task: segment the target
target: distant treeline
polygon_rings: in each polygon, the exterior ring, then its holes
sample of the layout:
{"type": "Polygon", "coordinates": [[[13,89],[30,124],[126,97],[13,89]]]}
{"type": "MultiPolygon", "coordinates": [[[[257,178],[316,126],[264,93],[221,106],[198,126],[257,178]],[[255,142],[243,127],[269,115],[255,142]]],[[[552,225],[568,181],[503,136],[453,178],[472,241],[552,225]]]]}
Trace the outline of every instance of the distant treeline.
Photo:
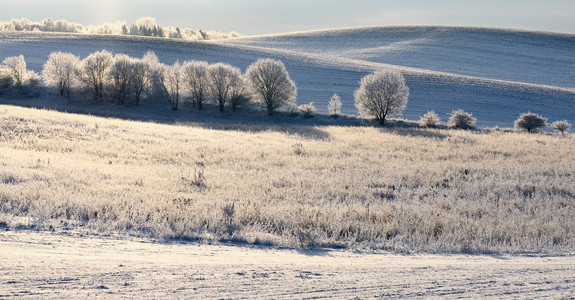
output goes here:
{"type": "Polygon", "coordinates": [[[45,32],[64,32],[75,33],[125,35],[142,36],[159,37],[190,40],[200,40],[223,39],[241,36],[236,32],[224,33],[211,30],[197,30],[170,26],[166,27],[159,26],[154,18],[150,17],[142,17],[133,24],[129,25],[122,21],[114,23],[107,23],[99,25],[91,25],[85,26],[81,24],[62,20],[54,20],[50,18],[46,18],[39,22],[34,22],[26,18],[16,19],[12,19],[9,21],[0,21],[0,31],[27,31],[32,32],[36,31],[45,32]]]}

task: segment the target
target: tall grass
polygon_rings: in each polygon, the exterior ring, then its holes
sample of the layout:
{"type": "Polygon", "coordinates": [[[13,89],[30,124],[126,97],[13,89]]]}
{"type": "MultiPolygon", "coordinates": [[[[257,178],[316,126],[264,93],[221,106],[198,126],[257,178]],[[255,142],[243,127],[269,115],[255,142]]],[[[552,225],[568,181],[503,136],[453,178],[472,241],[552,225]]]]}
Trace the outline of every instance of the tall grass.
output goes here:
{"type": "Polygon", "coordinates": [[[566,253],[575,250],[575,140],[571,134],[565,137],[497,131],[487,133],[411,128],[396,129],[341,127],[314,127],[325,134],[318,140],[303,134],[233,128],[218,130],[117,120],[6,106],[0,106],[0,223],[15,226],[25,220],[26,226],[38,228],[85,228],[106,233],[123,232],[157,238],[218,239],[298,247],[329,246],[383,248],[398,251],[497,252],[531,252],[566,253]]]}

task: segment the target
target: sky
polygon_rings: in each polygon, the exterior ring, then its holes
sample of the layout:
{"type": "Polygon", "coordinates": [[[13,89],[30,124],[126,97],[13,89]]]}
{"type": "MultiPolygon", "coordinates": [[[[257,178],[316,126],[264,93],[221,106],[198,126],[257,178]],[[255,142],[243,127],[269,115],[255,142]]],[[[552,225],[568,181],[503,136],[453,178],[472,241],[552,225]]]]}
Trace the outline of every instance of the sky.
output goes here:
{"type": "Polygon", "coordinates": [[[141,0],[137,1],[117,0],[0,0],[0,20],[7,21],[13,18],[27,18],[33,21],[39,21],[45,18],[63,19],[85,25],[109,22],[124,21],[129,24],[133,23],[140,17],[149,16],[155,18],[159,25],[228,32],[235,31],[245,35],[249,35],[360,26],[397,25],[453,25],[512,28],[542,31],[551,31],[575,34],[575,0],[569,0],[381,0],[283,0],[279,1],[251,0],[141,0]]]}

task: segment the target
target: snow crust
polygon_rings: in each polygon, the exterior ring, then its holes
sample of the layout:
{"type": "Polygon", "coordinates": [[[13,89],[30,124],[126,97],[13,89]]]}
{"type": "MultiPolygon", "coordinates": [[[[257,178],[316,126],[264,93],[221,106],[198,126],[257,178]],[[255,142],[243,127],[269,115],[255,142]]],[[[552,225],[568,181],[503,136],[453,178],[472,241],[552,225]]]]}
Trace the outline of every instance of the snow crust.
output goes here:
{"type": "Polygon", "coordinates": [[[94,237],[72,232],[64,234],[28,231],[2,231],[0,235],[0,297],[44,299],[81,298],[141,298],[248,299],[357,298],[420,297],[444,299],[449,298],[571,298],[575,296],[575,261],[572,256],[558,256],[554,257],[497,255],[491,256],[465,255],[407,255],[384,253],[369,253],[319,249],[299,250],[239,245],[203,244],[180,242],[156,243],[118,237],[94,237]]]}

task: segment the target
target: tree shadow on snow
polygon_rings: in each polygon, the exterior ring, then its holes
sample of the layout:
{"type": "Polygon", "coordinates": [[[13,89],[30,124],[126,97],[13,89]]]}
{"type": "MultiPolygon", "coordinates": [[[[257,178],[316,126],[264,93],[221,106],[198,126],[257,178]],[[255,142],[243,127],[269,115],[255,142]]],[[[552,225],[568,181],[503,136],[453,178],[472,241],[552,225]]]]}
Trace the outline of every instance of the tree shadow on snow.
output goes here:
{"type": "MultiPolygon", "coordinates": [[[[240,107],[237,112],[227,111],[220,113],[216,104],[206,104],[201,112],[190,104],[181,104],[179,109],[174,111],[165,103],[151,104],[147,103],[139,106],[130,106],[105,103],[95,103],[90,101],[69,103],[62,98],[44,97],[46,98],[34,98],[12,99],[0,98],[0,104],[13,105],[23,107],[52,110],[61,112],[133,121],[149,122],[161,124],[198,127],[208,129],[238,131],[252,133],[271,131],[299,136],[303,138],[317,140],[329,139],[331,135],[317,126],[326,125],[338,125],[335,119],[327,117],[302,118],[302,116],[285,112],[278,112],[272,116],[268,116],[266,112],[248,107],[240,107]]],[[[359,122],[355,118],[351,120],[343,119],[348,123],[359,122]]]]}

